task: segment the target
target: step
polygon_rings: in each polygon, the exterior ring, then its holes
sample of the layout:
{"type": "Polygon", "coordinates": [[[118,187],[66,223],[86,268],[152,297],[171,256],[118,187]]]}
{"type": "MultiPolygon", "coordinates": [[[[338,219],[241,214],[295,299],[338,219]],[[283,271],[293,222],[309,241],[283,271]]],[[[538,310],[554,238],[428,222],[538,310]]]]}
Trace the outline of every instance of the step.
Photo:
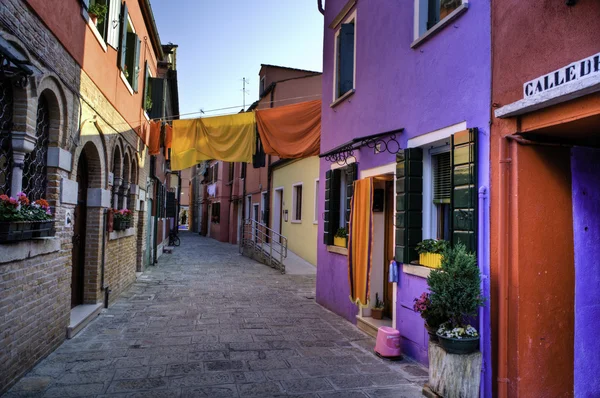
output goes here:
{"type": "Polygon", "coordinates": [[[80,305],[75,307],[71,309],[70,320],[70,324],[67,329],[67,338],[70,339],[72,338],[99,315],[102,309],[103,305],[101,302],[96,304],[84,305],[80,305]]]}
{"type": "Polygon", "coordinates": [[[358,328],[372,337],[376,338],[378,331],[379,327],[386,326],[391,327],[393,322],[389,319],[385,319],[379,320],[369,317],[361,317],[357,316],[357,326],[358,328]]]}

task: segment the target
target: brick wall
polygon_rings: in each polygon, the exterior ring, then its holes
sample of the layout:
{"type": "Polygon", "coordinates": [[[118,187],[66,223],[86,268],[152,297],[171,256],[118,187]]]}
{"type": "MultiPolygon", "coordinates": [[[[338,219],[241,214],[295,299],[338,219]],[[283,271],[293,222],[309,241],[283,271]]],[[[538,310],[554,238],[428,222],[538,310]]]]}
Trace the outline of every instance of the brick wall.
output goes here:
{"type": "MultiPolygon", "coordinates": [[[[40,94],[45,90],[56,96],[56,108],[60,117],[52,122],[50,146],[60,147],[72,155],[72,163],[66,168],[48,167],[47,198],[56,213],[56,234],[53,238],[0,245],[0,364],[0,395],[4,392],[39,361],[58,347],[65,340],[71,306],[72,245],[73,227],[65,224],[66,213],[74,213],[75,204],[62,203],[61,181],[66,180],[76,181],[79,157],[84,150],[89,162],[89,187],[110,190],[106,174],[111,170],[113,150],[118,139],[136,157],[138,165],[136,186],[145,191],[149,172],[148,156],[139,137],[107,99],[45,26],[22,0],[3,0],[0,9],[0,34],[9,40],[22,43],[33,63],[43,74],[32,78],[26,90],[15,89],[15,130],[32,132],[35,128],[35,109],[40,94]],[[85,122],[80,132],[80,121],[91,121],[96,114],[96,123],[85,122]],[[82,101],[77,100],[77,93],[81,93],[82,101]]],[[[105,284],[111,288],[111,304],[135,279],[135,272],[142,269],[142,256],[146,249],[146,218],[144,210],[134,212],[134,235],[110,240],[103,229],[104,207],[87,207],[84,297],[84,303],[101,303],[104,295],[101,284],[101,269],[103,257],[105,261],[105,284]],[[102,250],[102,238],[106,238],[106,251],[102,250]]],[[[133,128],[144,129],[142,122],[133,128]]]]}

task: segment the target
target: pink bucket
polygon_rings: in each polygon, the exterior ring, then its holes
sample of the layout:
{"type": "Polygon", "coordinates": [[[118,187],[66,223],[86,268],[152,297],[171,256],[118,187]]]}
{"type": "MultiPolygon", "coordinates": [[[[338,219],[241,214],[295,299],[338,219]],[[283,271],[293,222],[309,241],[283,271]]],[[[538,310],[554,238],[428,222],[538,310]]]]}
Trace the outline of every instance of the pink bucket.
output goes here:
{"type": "Polygon", "coordinates": [[[401,357],[400,338],[400,332],[397,330],[390,327],[383,326],[378,329],[377,339],[376,340],[375,352],[381,356],[390,358],[397,357],[401,357]]]}

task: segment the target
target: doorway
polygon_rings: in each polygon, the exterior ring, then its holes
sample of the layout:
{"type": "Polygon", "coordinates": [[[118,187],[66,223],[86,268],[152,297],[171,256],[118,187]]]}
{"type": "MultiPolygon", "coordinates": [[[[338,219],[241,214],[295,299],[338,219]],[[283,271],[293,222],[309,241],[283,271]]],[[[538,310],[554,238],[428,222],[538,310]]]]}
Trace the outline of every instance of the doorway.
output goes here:
{"type": "Polygon", "coordinates": [[[257,230],[258,232],[259,224],[259,205],[260,204],[257,203],[253,204],[253,211],[252,215],[253,215],[252,219],[253,227],[252,232],[253,230],[253,238],[254,242],[258,242],[258,237],[256,233],[257,230]]]}
{"type": "MultiPolygon", "coordinates": [[[[278,188],[274,191],[273,216],[273,229],[277,234],[282,235],[282,215],[283,193],[283,188],[278,188]]],[[[281,238],[278,235],[279,244],[281,238]]]]}
{"type": "Polygon", "coordinates": [[[393,283],[390,282],[388,277],[389,273],[390,263],[394,258],[394,223],[395,219],[394,204],[394,181],[385,181],[385,188],[384,209],[385,217],[385,228],[384,259],[384,278],[383,282],[384,300],[384,309],[383,313],[386,318],[393,319],[393,283]]]}
{"type": "Polygon", "coordinates": [[[71,295],[71,308],[84,304],[84,281],[86,236],[87,202],[88,178],[88,161],[84,150],[81,155],[78,163],[76,180],[78,185],[78,191],[77,204],[74,211],[74,231],[72,239],[72,266],[71,295]]]}
{"type": "Polygon", "coordinates": [[[153,239],[154,228],[152,212],[153,206],[153,199],[147,199],[146,206],[147,221],[146,250],[146,257],[147,265],[151,265],[154,264],[153,259],[153,249],[152,245],[153,239]]]}

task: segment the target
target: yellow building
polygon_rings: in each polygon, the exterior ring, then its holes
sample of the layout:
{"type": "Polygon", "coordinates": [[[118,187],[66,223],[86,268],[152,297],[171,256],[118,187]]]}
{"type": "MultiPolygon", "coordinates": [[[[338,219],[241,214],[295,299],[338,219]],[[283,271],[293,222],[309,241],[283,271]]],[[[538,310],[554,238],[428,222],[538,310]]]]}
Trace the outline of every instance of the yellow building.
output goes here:
{"type": "Polygon", "coordinates": [[[271,228],[280,233],[288,239],[288,249],[310,263],[316,266],[317,260],[317,233],[319,220],[317,202],[319,186],[319,158],[316,156],[308,158],[295,160],[281,160],[273,164],[273,191],[271,207],[271,228]]]}

